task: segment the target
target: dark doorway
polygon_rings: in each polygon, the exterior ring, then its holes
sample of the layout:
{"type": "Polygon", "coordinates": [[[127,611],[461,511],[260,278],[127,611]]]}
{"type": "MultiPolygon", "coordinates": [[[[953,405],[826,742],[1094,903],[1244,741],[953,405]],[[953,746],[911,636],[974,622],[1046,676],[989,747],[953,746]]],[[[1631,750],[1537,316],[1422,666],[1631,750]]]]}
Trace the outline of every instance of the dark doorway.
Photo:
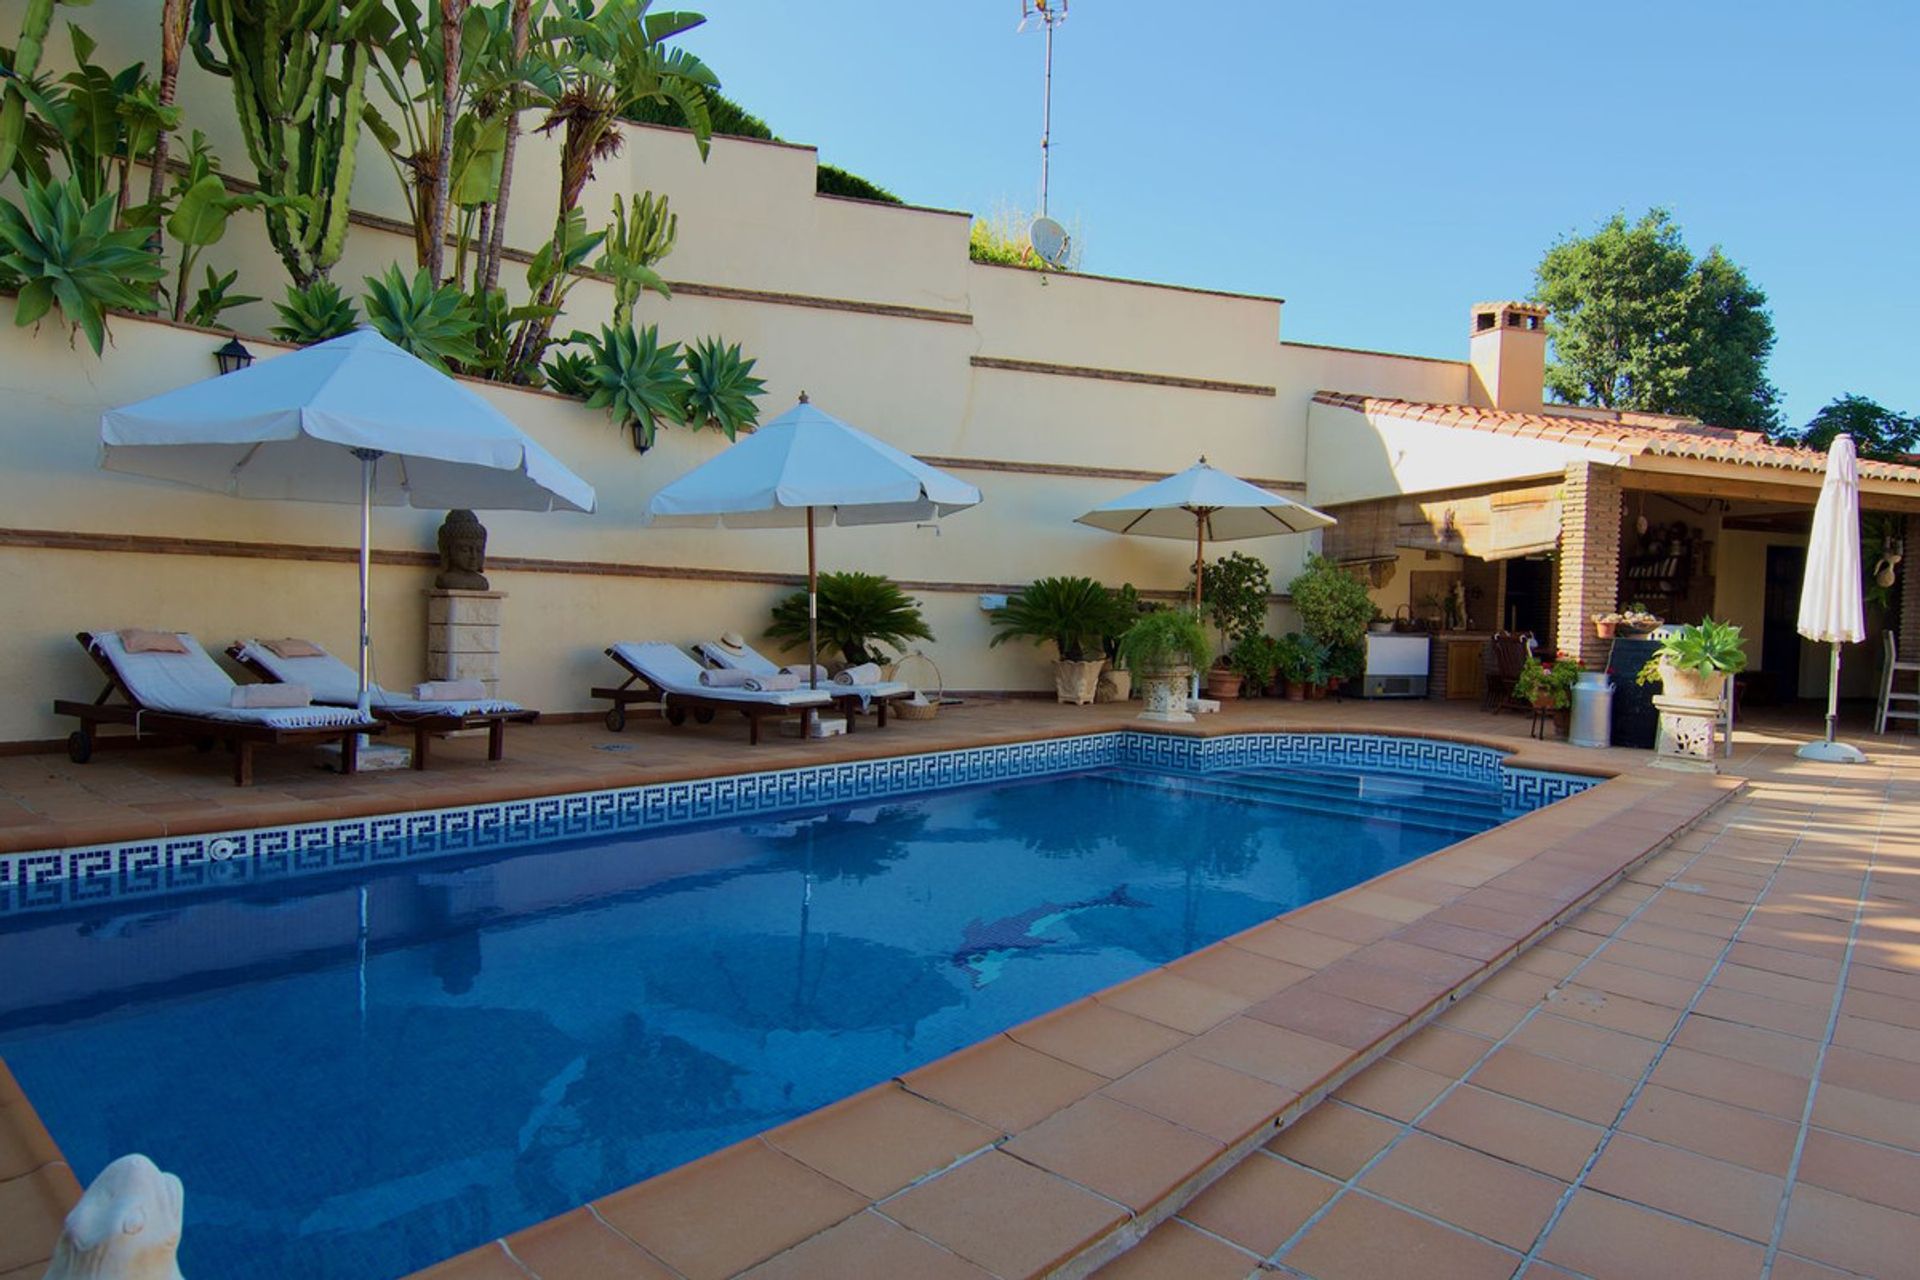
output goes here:
{"type": "Polygon", "coordinates": [[[1790,702],[1798,697],[1801,642],[1796,628],[1801,590],[1806,564],[1805,547],[1776,545],[1767,547],[1761,654],[1762,687],[1751,692],[1759,698],[1774,702],[1790,702]]]}
{"type": "Polygon", "coordinates": [[[1505,601],[1505,615],[1500,621],[1502,628],[1516,632],[1530,632],[1544,641],[1551,639],[1554,606],[1551,561],[1542,559],[1515,559],[1508,562],[1505,601]]]}

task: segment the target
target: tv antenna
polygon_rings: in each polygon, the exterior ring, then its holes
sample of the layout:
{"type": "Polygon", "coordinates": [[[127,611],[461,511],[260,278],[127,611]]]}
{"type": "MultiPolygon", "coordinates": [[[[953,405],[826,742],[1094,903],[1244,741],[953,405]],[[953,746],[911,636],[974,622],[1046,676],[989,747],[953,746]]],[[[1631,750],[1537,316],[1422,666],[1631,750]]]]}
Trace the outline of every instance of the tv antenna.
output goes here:
{"type": "Polygon", "coordinates": [[[1040,215],[1044,218],[1048,212],[1048,199],[1050,144],[1050,110],[1054,31],[1067,17],[1069,0],[1022,0],[1023,18],[1017,30],[1022,33],[1035,29],[1036,25],[1045,31],[1045,54],[1043,92],[1043,125],[1041,142],[1042,164],[1040,195],[1040,215]]]}

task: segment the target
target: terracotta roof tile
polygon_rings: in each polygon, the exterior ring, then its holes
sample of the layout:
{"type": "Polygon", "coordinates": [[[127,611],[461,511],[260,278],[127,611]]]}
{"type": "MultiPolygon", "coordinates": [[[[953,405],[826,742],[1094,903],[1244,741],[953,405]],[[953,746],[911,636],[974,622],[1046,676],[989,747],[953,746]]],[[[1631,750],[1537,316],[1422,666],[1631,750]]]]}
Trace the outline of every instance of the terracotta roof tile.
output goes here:
{"type": "MultiPolygon", "coordinates": [[[[1817,473],[1825,469],[1825,455],[1813,449],[1770,442],[1762,433],[1718,427],[1663,415],[1621,414],[1618,421],[1563,414],[1505,411],[1462,405],[1411,401],[1322,390],[1313,396],[1316,403],[1405,420],[1617,450],[1624,453],[1673,457],[1817,473]]],[[[1858,465],[1863,479],[1920,483],[1920,463],[1892,463],[1862,459],[1858,465]]]]}

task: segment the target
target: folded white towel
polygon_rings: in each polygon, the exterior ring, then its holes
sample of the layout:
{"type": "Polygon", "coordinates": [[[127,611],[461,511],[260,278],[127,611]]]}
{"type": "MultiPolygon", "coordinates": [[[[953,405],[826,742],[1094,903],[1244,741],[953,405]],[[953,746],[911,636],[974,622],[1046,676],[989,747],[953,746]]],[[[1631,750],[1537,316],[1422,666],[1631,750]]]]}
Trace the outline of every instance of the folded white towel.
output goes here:
{"type": "Polygon", "coordinates": [[[700,684],[711,687],[730,687],[734,688],[745,687],[751,677],[747,671],[711,668],[700,672],[700,684]]]}
{"type": "Polygon", "coordinates": [[[230,695],[229,706],[237,709],[306,707],[312,704],[312,693],[308,686],[296,683],[273,684],[257,683],[253,684],[234,685],[230,695]]]}
{"type": "Polygon", "coordinates": [[[783,673],[796,676],[804,683],[810,683],[815,679],[823,683],[828,681],[831,677],[826,667],[819,665],[798,664],[785,667],[781,669],[783,673]]]}
{"type": "Polygon", "coordinates": [[[844,669],[834,677],[835,682],[846,685],[871,684],[880,682],[883,677],[882,669],[875,663],[864,663],[844,669]]]}
{"type": "Polygon", "coordinates": [[[477,679],[461,679],[424,682],[415,686],[414,697],[422,701],[453,701],[485,699],[488,695],[483,682],[477,679]]]}
{"type": "Polygon", "coordinates": [[[750,691],[760,692],[789,691],[798,689],[801,683],[799,677],[789,674],[780,673],[769,675],[749,675],[743,682],[742,687],[750,691]]]}

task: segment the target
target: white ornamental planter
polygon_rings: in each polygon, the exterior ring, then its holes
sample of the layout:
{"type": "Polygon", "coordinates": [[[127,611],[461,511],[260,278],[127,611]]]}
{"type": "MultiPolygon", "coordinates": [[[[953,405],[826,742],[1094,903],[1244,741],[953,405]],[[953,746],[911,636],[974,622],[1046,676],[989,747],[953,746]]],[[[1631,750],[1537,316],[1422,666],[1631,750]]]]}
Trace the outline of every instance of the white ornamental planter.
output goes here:
{"type": "Polygon", "coordinates": [[[1150,673],[1137,673],[1141,685],[1145,710],[1136,718],[1155,723],[1192,723],[1195,717],[1187,710],[1188,692],[1192,672],[1190,668],[1183,667],[1167,671],[1150,673]]]}
{"type": "Polygon", "coordinates": [[[1109,666],[1101,672],[1095,695],[1095,701],[1099,703],[1126,701],[1130,698],[1132,689],[1132,672],[1125,670],[1118,670],[1109,666]]]}
{"type": "Polygon", "coordinates": [[[1057,701],[1063,704],[1085,705],[1094,702],[1104,659],[1089,661],[1056,661],[1054,667],[1057,701]]]}
{"type": "Polygon", "coordinates": [[[1664,696],[1678,699],[1719,701],[1727,676],[1723,671],[1709,674],[1677,668],[1662,662],[1659,668],[1664,696]]]}

